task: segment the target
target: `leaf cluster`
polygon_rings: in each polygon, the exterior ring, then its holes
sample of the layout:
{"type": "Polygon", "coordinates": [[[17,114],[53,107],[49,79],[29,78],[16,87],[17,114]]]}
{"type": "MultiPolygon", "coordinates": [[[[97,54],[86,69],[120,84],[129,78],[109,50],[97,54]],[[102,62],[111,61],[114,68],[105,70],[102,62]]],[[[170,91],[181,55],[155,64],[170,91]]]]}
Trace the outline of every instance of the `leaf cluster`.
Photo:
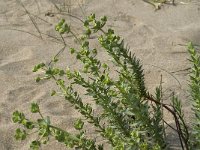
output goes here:
{"type": "Polygon", "coordinates": [[[144,80],[144,76],[142,66],[140,61],[129,49],[124,43],[124,40],[119,36],[115,34],[114,30],[110,28],[105,31],[104,27],[107,21],[107,17],[102,17],[98,20],[93,13],[85,19],[83,24],[85,32],[80,38],[75,36],[70,27],[63,18],[55,27],[59,34],[72,34],[78,42],[80,48],[69,47],[69,52],[82,64],[83,68],[79,70],[69,68],[69,67],[64,68],[55,67],[58,61],[57,54],[51,65],[43,63],[34,66],[33,73],[43,69],[44,75],[36,77],[36,82],[43,80],[53,80],[61,91],[52,91],[51,96],[59,95],[59,92],[64,96],[65,100],[71,104],[82,116],[82,118],[78,118],[73,127],[77,130],[78,134],[71,133],[51,124],[50,117],[43,117],[38,104],[33,102],[31,105],[31,113],[37,113],[41,116],[37,121],[33,121],[26,118],[22,112],[16,111],[13,114],[13,122],[21,124],[24,130],[17,128],[15,138],[18,140],[23,140],[29,135],[31,131],[38,134],[38,138],[33,141],[30,146],[33,149],[39,149],[42,144],[47,144],[52,135],[57,141],[62,143],[71,148],[89,150],[103,150],[104,146],[98,143],[95,138],[89,138],[85,129],[85,121],[94,127],[98,135],[105,139],[107,143],[111,145],[114,150],[140,150],[156,150],[167,149],[167,145],[165,129],[167,126],[173,129],[178,134],[182,148],[190,149],[192,147],[199,146],[200,136],[199,120],[200,116],[199,112],[200,108],[199,81],[200,63],[200,59],[191,45],[189,47],[189,52],[191,55],[191,61],[194,65],[191,77],[192,100],[194,100],[194,110],[196,118],[194,133],[189,133],[188,128],[185,122],[181,103],[177,97],[173,96],[170,105],[164,104],[162,100],[162,82],[156,89],[154,94],[150,94],[146,88],[144,80]],[[113,78],[110,73],[110,65],[97,58],[99,50],[90,47],[90,35],[98,33],[98,43],[112,59],[112,63],[115,65],[116,69],[117,78],[113,78]],[[103,111],[97,114],[91,104],[84,101],[76,90],[76,86],[86,89],[85,95],[91,98],[103,111]],[[169,125],[164,119],[163,109],[165,109],[173,115],[176,126],[176,128],[169,125]]]}

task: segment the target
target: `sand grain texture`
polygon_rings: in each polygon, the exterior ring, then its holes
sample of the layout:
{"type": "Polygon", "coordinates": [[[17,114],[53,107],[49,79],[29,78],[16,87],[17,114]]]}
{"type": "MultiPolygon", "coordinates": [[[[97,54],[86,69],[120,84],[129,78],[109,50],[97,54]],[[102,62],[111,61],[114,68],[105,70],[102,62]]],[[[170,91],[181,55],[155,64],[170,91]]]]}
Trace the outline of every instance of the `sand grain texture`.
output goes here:
{"type": "MultiPolygon", "coordinates": [[[[51,116],[53,123],[61,128],[73,131],[72,125],[75,118],[81,115],[60,97],[50,97],[50,90],[56,88],[55,84],[49,81],[36,84],[34,80],[38,73],[33,73],[32,69],[35,64],[42,62],[49,62],[51,57],[55,55],[62,46],[58,40],[45,36],[47,34],[59,37],[54,30],[54,26],[60,18],[64,17],[72,24],[78,22],[72,18],[56,14],[52,16],[45,16],[46,13],[58,11],[53,4],[54,3],[61,7],[72,14],[81,18],[95,12],[97,16],[108,15],[108,26],[112,27],[116,32],[123,37],[133,52],[141,59],[144,66],[146,84],[153,93],[157,85],[158,87],[161,73],[163,77],[163,87],[165,91],[164,95],[165,97],[164,102],[168,103],[171,92],[175,91],[182,101],[184,110],[188,121],[190,116],[190,102],[188,98],[187,75],[188,72],[184,71],[177,72],[175,71],[187,69],[190,66],[187,60],[188,56],[187,50],[185,46],[189,40],[200,45],[200,4],[198,0],[184,1],[187,4],[181,4],[183,1],[177,0],[177,6],[164,5],[161,10],[157,11],[150,5],[138,0],[103,0],[99,1],[95,0],[75,1],[65,0],[36,0],[22,0],[23,4],[29,12],[37,17],[32,17],[36,22],[39,29],[42,34],[40,35],[22,6],[15,0],[1,0],[0,3],[0,136],[0,150],[25,150],[29,149],[29,143],[34,137],[29,138],[21,143],[15,141],[13,137],[16,126],[11,120],[11,115],[14,110],[18,110],[22,111],[30,117],[36,118],[37,116],[32,115],[29,110],[31,102],[36,101],[40,104],[43,114],[51,116]],[[43,40],[37,38],[42,36],[43,40]],[[39,17],[47,21],[42,21],[39,17]],[[64,1],[66,5],[63,7],[64,1]]],[[[66,50],[61,57],[60,66],[65,66],[68,61],[68,66],[75,67],[80,67],[66,50]]],[[[43,146],[41,150],[52,150],[57,149],[62,150],[66,149],[63,145],[52,140],[47,146],[43,146]]],[[[173,142],[173,149],[178,149],[178,142],[176,136],[171,133],[169,136],[169,141],[173,142]]],[[[80,34],[80,26],[77,24],[74,29],[80,34]]],[[[69,36],[68,41],[72,45],[73,41],[69,36]]],[[[101,58],[107,58],[103,52],[101,58]]],[[[171,117],[165,118],[170,121],[171,117]]]]}

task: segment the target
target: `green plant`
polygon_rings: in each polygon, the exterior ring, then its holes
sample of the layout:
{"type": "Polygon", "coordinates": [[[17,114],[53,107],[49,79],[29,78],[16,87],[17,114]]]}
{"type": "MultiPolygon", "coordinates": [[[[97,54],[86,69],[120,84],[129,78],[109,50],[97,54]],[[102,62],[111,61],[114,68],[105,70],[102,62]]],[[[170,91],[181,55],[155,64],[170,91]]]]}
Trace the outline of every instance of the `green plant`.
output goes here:
{"type": "MultiPolygon", "coordinates": [[[[93,13],[84,22],[85,33],[80,37],[77,37],[71,30],[70,26],[66,23],[64,19],[59,22],[55,28],[61,35],[66,34],[72,34],[78,42],[80,49],[73,48],[69,48],[70,53],[76,57],[79,62],[83,65],[83,69],[77,70],[68,68],[66,69],[56,67],[56,63],[59,61],[58,56],[64,50],[66,46],[59,52],[49,64],[41,63],[34,67],[33,72],[40,70],[45,71],[44,75],[36,78],[36,82],[43,80],[53,80],[59,88],[66,101],[72,104],[74,108],[82,114],[83,118],[80,118],[73,124],[78,133],[72,133],[65,131],[58,127],[52,125],[49,117],[44,117],[41,112],[38,103],[31,103],[31,112],[40,114],[40,118],[35,121],[26,118],[23,112],[15,111],[12,118],[14,123],[18,123],[24,126],[23,130],[18,128],[14,137],[18,140],[24,140],[31,130],[35,130],[39,137],[31,143],[30,147],[37,150],[43,144],[47,144],[51,135],[59,142],[63,143],[68,147],[87,150],[103,150],[104,146],[94,139],[88,137],[84,127],[85,120],[95,127],[97,133],[101,135],[113,149],[120,150],[129,149],[154,150],[167,149],[167,145],[165,129],[167,125],[178,133],[182,149],[186,148],[188,150],[194,147],[198,147],[200,134],[199,128],[199,110],[200,106],[199,97],[199,76],[200,60],[192,46],[189,46],[189,51],[191,55],[191,60],[194,65],[191,79],[192,99],[195,103],[193,108],[197,119],[194,122],[198,121],[194,126],[194,130],[190,133],[184,120],[184,116],[180,102],[176,96],[172,97],[171,105],[162,103],[162,84],[156,88],[154,95],[150,94],[146,88],[144,82],[144,76],[141,63],[129,50],[124,44],[124,41],[109,28],[106,32],[103,28],[107,22],[107,17],[103,17],[98,21],[93,13]],[[98,42],[112,60],[115,67],[117,78],[113,78],[110,74],[111,69],[108,64],[98,59],[98,50],[90,47],[89,41],[92,34],[98,35],[98,42]],[[84,103],[80,95],[76,90],[75,86],[79,86],[85,89],[87,96],[92,97],[94,101],[103,110],[99,113],[94,113],[94,109],[90,103],[84,103]],[[165,109],[170,112],[174,117],[176,128],[172,127],[164,120],[163,111],[165,109]]],[[[57,91],[52,91],[51,96],[59,95],[57,91]]]]}
{"type": "Polygon", "coordinates": [[[190,54],[191,58],[189,59],[192,63],[193,65],[192,70],[190,76],[190,86],[191,92],[190,90],[191,95],[191,99],[193,103],[193,105],[192,109],[194,113],[195,117],[194,118],[193,125],[193,129],[191,134],[192,136],[191,141],[193,149],[194,148],[199,148],[200,146],[200,57],[197,53],[192,43],[189,43],[188,48],[188,50],[190,54]]]}

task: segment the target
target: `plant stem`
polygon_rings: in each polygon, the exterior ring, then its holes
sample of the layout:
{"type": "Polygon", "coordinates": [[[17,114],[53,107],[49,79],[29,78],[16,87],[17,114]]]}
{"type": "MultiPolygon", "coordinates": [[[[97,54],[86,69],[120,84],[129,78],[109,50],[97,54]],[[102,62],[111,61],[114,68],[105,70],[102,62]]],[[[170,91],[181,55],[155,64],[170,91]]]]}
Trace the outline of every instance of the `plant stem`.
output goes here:
{"type": "Polygon", "coordinates": [[[184,147],[182,142],[185,141],[184,142],[186,149],[187,150],[189,150],[189,147],[188,142],[185,138],[181,129],[180,123],[179,122],[178,117],[180,118],[179,114],[177,118],[177,113],[174,107],[172,105],[171,107],[175,110],[173,110],[167,106],[167,105],[155,100],[152,96],[148,95],[146,95],[145,98],[151,101],[153,101],[153,102],[163,106],[163,107],[171,113],[174,117],[177,128],[177,130],[176,130],[179,136],[179,138],[181,145],[182,149],[184,150],[184,147]],[[182,140],[183,138],[183,141],[182,140]]]}

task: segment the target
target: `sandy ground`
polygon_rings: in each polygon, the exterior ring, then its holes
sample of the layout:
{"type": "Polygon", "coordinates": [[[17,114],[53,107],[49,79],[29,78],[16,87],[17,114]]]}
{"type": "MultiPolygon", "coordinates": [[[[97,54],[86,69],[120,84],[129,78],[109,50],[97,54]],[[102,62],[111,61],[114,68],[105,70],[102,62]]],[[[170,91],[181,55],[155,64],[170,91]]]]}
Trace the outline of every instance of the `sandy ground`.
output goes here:
{"type": "MultiPolygon", "coordinates": [[[[63,10],[81,18],[95,12],[97,16],[108,15],[108,26],[116,30],[117,33],[123,37],[132,50],[142,61],[144,67],[146,84],[150,91],[154,91],[155,87],[159,85],[161,74],[163,78],[164,102],[168,103],[170,94],[174,91],[181,99],[187,120],[190,121],[190,102],[188,98],[187,85],[188,71],[179,71],[186,69],[190,66],[187,60],[188,56],[186,45],[189,40],[200,45],[200,2],[197,0],[176,0],[176,6],[168,5],[164,5],[161,10],[157,11],[150,5],[139,0],[84,0],[70,2],[70,0],[22,0],[23,4],[29,12],[42,34],[43,40],[39,38],[40,36],[24,9],[17,0],[0,0],[0,136],[0,150],[25,150],[29,149],[29,143],[34,136],[23,142],[16,142],[13,137],[16,125],[12,123],[11,118],[12,112],[16,110],[23,111],[27,116],[38,117],[30,113],[29,108],[31,102],[35,101],[39,103],[43,114],[51,116],[53,124],[69,131],[73,131],[72,126],[74,119],[80,116],[73,108],[60,97],[50,97],[50,90],[57,88],[54,83],[49,81],[36,84],[34,80],[38,75],[32,72],[33,66],[40,62],[49,62],[51,57],[56,54],[62,46],[58,40],[48,37],[45,34],[51,35],[55,37],[59,37],[54,30],[54,26],[60,18],[64,18],[71,24],[77,24],[74,28],[75,32],[80,34],[80,22],[65,15],[55,14],[53,16],[45,15],[49,12],[54,13],[59,12],[52,3],[53,2],[63,10]]],[[[78,65],[68,52],[64,52],[62,56],[60,66],[66,66],[77,67],[78,65]]],[[[61,150],[66,148],[53,140],[48,145],[41,148],[45,150],[49,149],[53,150],[57,149],[61,150]]],[[[175,134],[169,133],[169,141],[172,141],[174,147],[179,145],[175,134]]],[[[171,117],[166,112],[166,119],[173,124],[171,117]]],[[[66,38],[70,44],[73,40],[70,38],[66,38]]],[[[106,58],[102,52],[102,58],[106,58]]]]}

